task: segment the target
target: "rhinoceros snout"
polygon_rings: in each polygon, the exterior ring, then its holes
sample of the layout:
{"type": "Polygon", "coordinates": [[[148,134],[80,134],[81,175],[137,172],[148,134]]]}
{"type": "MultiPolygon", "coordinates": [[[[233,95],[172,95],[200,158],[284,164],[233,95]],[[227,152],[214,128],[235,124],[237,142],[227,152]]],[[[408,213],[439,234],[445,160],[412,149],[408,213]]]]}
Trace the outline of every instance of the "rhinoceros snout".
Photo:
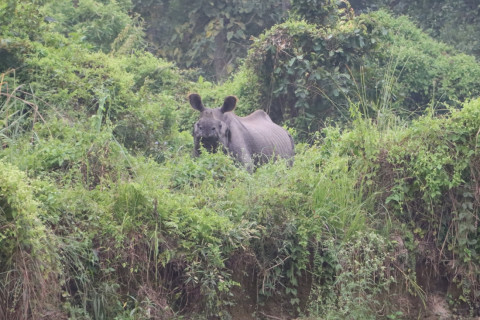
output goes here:
{"type": "Polygon", "coordinates": [[[196,123],[194,132],[195,136],[208,139],[217,138],[218,140],[220,133],[221,135],[222,124],[217,121],[202,121],[196,123]]]}

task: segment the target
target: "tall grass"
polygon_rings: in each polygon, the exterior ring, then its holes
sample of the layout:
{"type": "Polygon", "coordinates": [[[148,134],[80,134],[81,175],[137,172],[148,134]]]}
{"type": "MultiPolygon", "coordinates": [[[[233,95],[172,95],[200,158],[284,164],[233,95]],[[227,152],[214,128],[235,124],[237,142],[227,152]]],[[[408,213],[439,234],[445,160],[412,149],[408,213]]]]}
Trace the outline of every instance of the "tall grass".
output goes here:
{"type": "Polygon", "coordinates": [[[0,119],[2,119],[0,131],[0,140],[3,147],[5,147],[14,142],[27,130],[32,130],[34,125],[38,121],[46,122],[39,110],[35,95],[24,90],[22,85],[17,86],[12,89],[4,77],[13,72],[13,77],[15,80],[15,70],[8,71],[10,72],[0,74],[0,119]]]}
{"type": "Polygon", "coordinates": [[[11,165],[0,162],[0,183],[2,190],[0,197],[1,208],[0,215],[0,296],[0,318],[16,320],[41,319],[49,316],[56,317],[61,317],[62,313],[57,303],[60,293],[59,281],[61,281],[62,275],[59,265],[56,242],[50,230],[41,221],[42,212],[32,195],[33,189],[29,184],[25,174],[11,165]]]}

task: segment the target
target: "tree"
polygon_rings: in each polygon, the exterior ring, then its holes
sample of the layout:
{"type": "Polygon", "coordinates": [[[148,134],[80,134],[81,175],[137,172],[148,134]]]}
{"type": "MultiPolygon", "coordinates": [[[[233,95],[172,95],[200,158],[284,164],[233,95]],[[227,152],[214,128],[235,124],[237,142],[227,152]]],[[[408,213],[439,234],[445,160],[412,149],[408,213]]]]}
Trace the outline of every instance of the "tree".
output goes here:
{"type": "Polygon", "coordinates": [[[348,1],[344,0],[292,0],[292,11],[308,22],[324,26],[333,26],[342,16],[345,12],[348,14],[350,10],[350,5],[348,1]]]}
{"type": "Polygon", "coordinates": [[[187,0],[134,0],[134,10],[142,15],[148,26],[146,31],[149,39],[156,46],[155,50],[157,54],[177,61],[181,67],[202,68],[206,76],[214,76],[216,80],[222,80],[231,72],[238,59],[245,56],[250,42],[250,37],[259,35],[263,30],[270,27],[281,20],[289,6],[289,1],[284,0],[280,2],[275,0],[259,1],[231,0],[201,0],[192,2],[187,0]]]}

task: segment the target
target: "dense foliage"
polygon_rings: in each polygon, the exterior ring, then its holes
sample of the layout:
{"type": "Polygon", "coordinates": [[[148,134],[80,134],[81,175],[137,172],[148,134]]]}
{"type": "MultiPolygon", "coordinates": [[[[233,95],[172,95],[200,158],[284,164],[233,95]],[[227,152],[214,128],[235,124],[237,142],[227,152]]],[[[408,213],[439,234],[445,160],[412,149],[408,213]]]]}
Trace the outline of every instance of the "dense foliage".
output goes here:
{"type": "Polygon", "coordinates": [[[387,9],[392,11],[399,15],[408,15],[429,34],[437,39],[449,44],[466,53],[475,55],[478,59],[480,56],[480,44],[479,40],[480,30],[480,6],[477,1],[467,0],[436,0],[414,1],[376,0],[371,1],[359,0],[350,1],[353,8],[358,12],[364,12],[381,8],[387,9]]]}
{"type": "Polygon", "coordinates": [[[344,16],[368,12],[372,10],[385,9],[400,15],[407,15],[426,32],[435,38],[451,45],[462,52],[479,56],[479,52],[478,4],[472,0],[408,1],[377,0],[373,1],[355,0],[350,1],[340,0],[305,0],[259,1],[196,1],[192,3],[181,0],[158,1],[154,0],[134,0],[133,10],[141,15],[146,22],[146,32],[150,45],[150,50],[162,56],[179,62],[182,67],[186,66],[199,68],[202,75],[211,79],[224,80],[227,74],[231,74],[238,63],[238,59],[245,56],[250,43],[250,36],[257,36],[265,29],[279,22],[289,15],[306,20],[307,22],[324,26],[333,26],[344,16]]]}
{"type": "Polygon", "coordinates": [[[375,12],[370,14],[341,19],[335,28],[323,27],[319,25],[293,21],[277,25],[256,41],[248,55],[248,66],[257,77],[264,106],[275,120],[291,119],[292,124],[306,134],[313,132],[324,126],[327,118],[349,118],[349,104],[361,102],[366,112],[373,115],[383,112],[385,106],[397,113],[411,116],[421,113],[428,105],[434,105],[436,109],[443,110],[445,105],[457,105],[471,97],[477,97],[480,93],[480,87],[477,80],[480,76],[480,68],[473,57],[458,53],[455,49],[429,38],[404,17],[396,19],[384,12],[375,12]]]}
{"type": "MultiPolygon", "coordinates": [[[[404,18],[396,18],[382,11],[355,17],[339,1],[330,1],[328,26],[293,19],[269,29],[253,44],[245,64],[220,86],[147,52],[140,20],[130,9],[167,2],[91,1],[72,2],[16,0],[0,6],[0,42],[0,319],[257,319],[278,318],[321,319],[390,319],[474,317],[480,310],[479,229],[480,139],[479,67],[475,60],[431,39],[404,18]],[[269,163],[250,173],[226,155],[205,153],[193,159],[191,129],[196,115],[185,100],[188,92],[200,92],[207,106],[219,105],[227,94],[239,96],[238,115],[263,106],[276,121],[286,119],[296,140],[295,164],[290,168],[284,162],[269,163]]],[[[305,14],[302,5],[321,1],[296,1],[291,3],[297,17],[305,14]]]]}
{"type": "Polygon", "coordinates": [[[193,1],[184,0],[170,1],[134,0],[135,10],[145,17],[148,24],[147,32],[151,41],[155,46],[153,50],[162,56],[175,60],[183,67],[201,68],[201,75],[221,81],[229,74],[238,63],[238,59],[245,56],[252,35],[257,36],[265,29],[278,22],[286,13],[288,1],[251,1],[237,0],[233,1],[217,0],[213,1],[209,0],[193,1]]]}

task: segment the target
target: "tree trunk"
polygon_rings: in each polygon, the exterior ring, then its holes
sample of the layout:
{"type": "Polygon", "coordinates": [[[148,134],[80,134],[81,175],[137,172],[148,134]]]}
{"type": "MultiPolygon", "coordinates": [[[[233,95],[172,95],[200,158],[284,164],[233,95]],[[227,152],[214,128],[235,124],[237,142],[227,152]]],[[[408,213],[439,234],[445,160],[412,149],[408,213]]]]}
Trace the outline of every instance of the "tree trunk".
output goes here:
{"type": "Polygon", "coordinates": [[[285,15],[290,8],[291,7],[290,0],[282,0],[282,13],[285,15]]]}
{"type": "Polygon", "coordinates": [[[225,29],[221,28],[223,29],[216,35],[214,40],[215,44],[214,59],[214,65],[216,78],[217,82],[220,82],[226,78],[227,73],[226,42],[227,42],[225,29]]]}

